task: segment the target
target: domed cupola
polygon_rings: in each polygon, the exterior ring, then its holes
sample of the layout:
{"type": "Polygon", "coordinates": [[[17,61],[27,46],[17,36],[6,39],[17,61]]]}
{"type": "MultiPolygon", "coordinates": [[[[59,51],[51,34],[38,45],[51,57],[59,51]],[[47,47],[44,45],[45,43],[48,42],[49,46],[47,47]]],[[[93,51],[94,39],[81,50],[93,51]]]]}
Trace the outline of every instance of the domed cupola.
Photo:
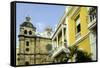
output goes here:
{"type": "Polygon", "coordinates": [[[31,22],[30,23],[31,18],[30,17],[26,17],[26,20],[19,26],[23,27],[27,27],[32,28],[36,30],[36,26],[35,28],[31,22]]]}
{"type": "Polygon", "coordinates": [[[35,35],[36,30],[36,26],[35,28],[31,22],[31,18],[30,17],[26,17],[24,22],[20,25],[20,33],[18,34],[23,35],[31,36],[35,35]]]}

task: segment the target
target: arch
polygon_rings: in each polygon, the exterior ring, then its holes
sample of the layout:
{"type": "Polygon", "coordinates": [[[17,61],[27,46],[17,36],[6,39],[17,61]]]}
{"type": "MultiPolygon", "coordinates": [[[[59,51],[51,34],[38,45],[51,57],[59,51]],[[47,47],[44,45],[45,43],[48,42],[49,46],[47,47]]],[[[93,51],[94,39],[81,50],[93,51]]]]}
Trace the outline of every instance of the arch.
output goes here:
{"type": "Polygon", "coordinates": [[[26,60],[25,65],[29,65],[29,62],[27,61],[26,60]]]}
{"type": "Polygon", "coordinates": [[[29,50],[29,48],[26,48],[27,53],[29,50]]]}
{"type": "Polygon", "coordinates": [[[24,30],[24,34],[27,34],[27,30],[24,30]]]}
{"type": "Polygon", "coordinates": [[[26,46],[29,46],[29,41],[26,41],[26,46]]]}
{"type": "Polygon", "coordinates": [[[29,35],[32,35],[32,31],[29,31],[29,35]]]}

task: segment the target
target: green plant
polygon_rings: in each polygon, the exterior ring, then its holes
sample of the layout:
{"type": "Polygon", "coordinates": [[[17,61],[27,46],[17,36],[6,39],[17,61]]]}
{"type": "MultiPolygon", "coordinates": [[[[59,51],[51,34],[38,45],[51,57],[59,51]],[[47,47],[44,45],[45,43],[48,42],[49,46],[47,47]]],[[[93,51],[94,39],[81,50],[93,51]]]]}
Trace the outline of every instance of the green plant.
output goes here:
{"type": "Polygon", "coordinates": [[[92,61],[91,56],[91,54],[89,54],[86,52],[79,50],[78,49],[76,53],[77,55],[75,59],[76,59],[76,62],[87,62],[92,61]]]}
{"type": "Polygon", "coordinates": [[[74,56],[75,54],[75,62],[87,62],[92,61],[91,56],[91,54],[88,54],[88,53],[78,49],[78,46],[70,46],[72,47],[68,47],[68,48],[70,51],[68,59],[72,59],[74,56]]]}
{"type": "Polygon", "coordinates": [[[67,58],[72,59],[77,50],[78,47],[76,46],[71,46],[67,48],[70,50],[69,57],[67,58]]]}

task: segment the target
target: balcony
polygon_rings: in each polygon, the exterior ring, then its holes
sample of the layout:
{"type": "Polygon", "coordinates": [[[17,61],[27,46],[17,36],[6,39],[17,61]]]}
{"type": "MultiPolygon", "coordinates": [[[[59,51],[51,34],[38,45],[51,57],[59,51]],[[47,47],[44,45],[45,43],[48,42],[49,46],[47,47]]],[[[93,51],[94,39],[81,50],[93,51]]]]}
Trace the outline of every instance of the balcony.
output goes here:
{"type": "Polygon", "coordinates": [[[89,22],[88,27],[90,30],[94,28],[96,25],[96,16],[97,18],[96,8],[94,7],[91,8],[90,7],[88,13],[89,11],[89,22]]]}
{"type": "Polygon", "coordinates": [[[65,52],[66,54],[69,53],[68,47],[67,49],[65,46],[60,46],[58,47],[53,50],[52,50],[51,54],[52,52],[51,57],[53,58],[60,54],[60,53],[65,52]]]}
{"type": "Polygon", "coordinates": [[[90,30],[93,29],[96,25],[96,18],[95,18],[91,21],[90,22],[88,25],[88,27],[90,30]]]}

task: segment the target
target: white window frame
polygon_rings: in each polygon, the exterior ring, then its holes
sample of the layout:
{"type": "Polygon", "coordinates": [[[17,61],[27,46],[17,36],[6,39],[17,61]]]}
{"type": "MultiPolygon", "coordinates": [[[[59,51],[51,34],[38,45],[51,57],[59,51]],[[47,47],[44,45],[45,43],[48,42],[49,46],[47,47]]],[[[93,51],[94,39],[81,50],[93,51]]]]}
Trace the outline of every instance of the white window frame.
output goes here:
{"type": "MultiPolygon", "coordinates": [[[[79,39],[81,35],[79,31],[77,34],[77,27],[80,23],[80,15],[77,19],[76,21],[75,19],[76,25],[76,39],[79,39]]],[[[80,27],[80,29],[81,29],[81,28],[80,27]]]]}

